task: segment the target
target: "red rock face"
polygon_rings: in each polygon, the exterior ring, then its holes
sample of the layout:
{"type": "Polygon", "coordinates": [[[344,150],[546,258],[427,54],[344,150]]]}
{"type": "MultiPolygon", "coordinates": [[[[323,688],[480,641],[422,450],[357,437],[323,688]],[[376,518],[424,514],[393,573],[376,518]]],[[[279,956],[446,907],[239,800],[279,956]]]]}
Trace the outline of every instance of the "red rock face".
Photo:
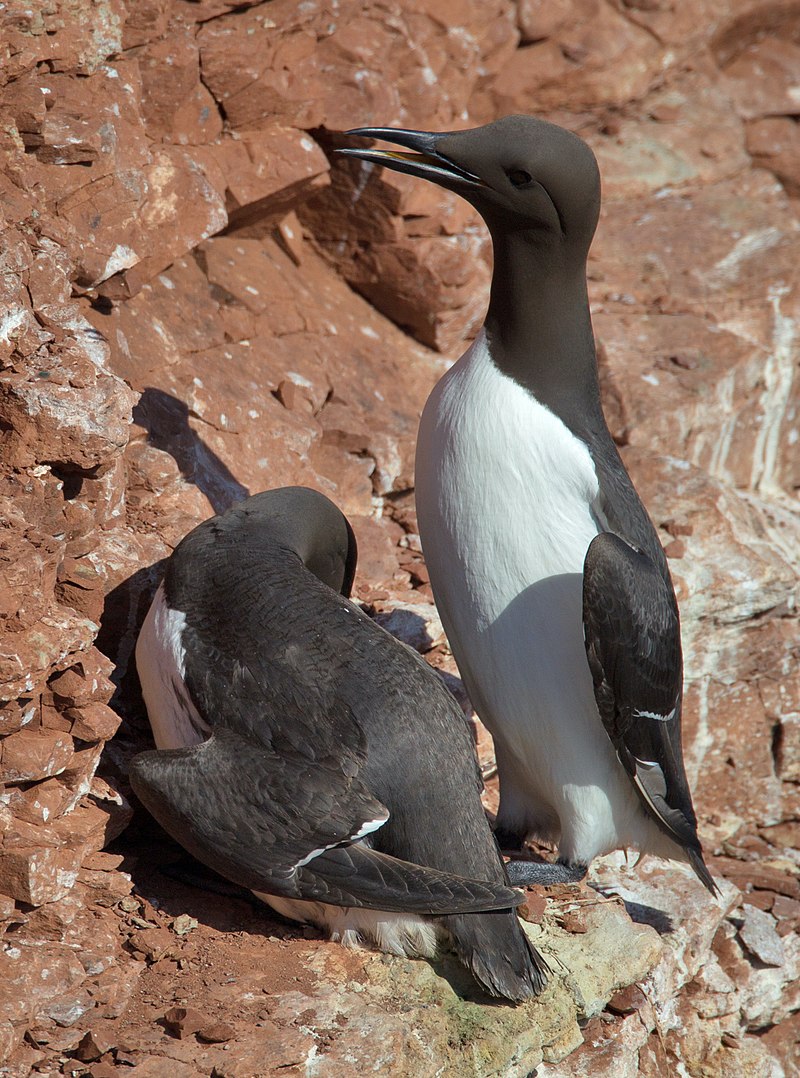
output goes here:
{"type": "MultiPolygon", "coordinates": [[[[480,325],[490,279],[491,247],[473,211],[456,197],[411,179],[335,160],[329,152],[345,128],[373,124],[453,130],[521,110],[554,119],[588,138],[601,164],[606,202],[588,270],[607,416],[668,551],[681,602],[686,660],[686,754],[701,824],[721,871],[750,892],[745,913],[696,943],[719,950],[719,971],[692,979],[679,1009],[688,1033],[632,1034],[641,1013],[616,1009],[602,1026],[616,1050],[637,1054],[644,1074],[660,1053],[723,1073],[738,1050],[754,1069],[767,1047],[746,1032],[774,1024],[768,1049],[792,1071],[798,1000],[785,988],[797,957],[797,896],[790,878],[800,837],[800,684],[796,608],[800,547],[797,359],[800,165],[797,18],[792,6],[740,0],[675,5],[654,0],[524,0],[234,4],[225,0],[26,4],[13,0],[0,13],[0,907],[4,951],[0,991],[0,1057],[14,1052],[15,1075],[78,1043],[92,1022],[120,1017],[145,963],[170,962],[166,924],[119,906],[132,886],[116,856],[96,852],[126,827],[125,764],[148,739],[130,654],[164,557],[197,522],[251,492],[289,483],[309,484],[331,496],[352,518],[362,551],[355,591],[448,675],[455,671],[436,623],[413,510],[413,456],[418,414],[433,383],[480,325]],[[753,968],[756,927],[785,967],[753,968]],[[735,1006],[723,979],[748,986],[735,1006]],[[119,943],[120,908],[128,925],[126,953],[119,943]],[[738,1026],[716,1015],[746,1014],[738,1026]]],[[[77,1058],[98,1069],[128,1060],[158,1072],[156,1037],[151,1061],[93,1033],[77,1058]]],[[[492,742],[482,730],[478,750],[491,775],[492,742]]],[[[600,1073],[596,1031],[584,1064],[600,1073]]]]}

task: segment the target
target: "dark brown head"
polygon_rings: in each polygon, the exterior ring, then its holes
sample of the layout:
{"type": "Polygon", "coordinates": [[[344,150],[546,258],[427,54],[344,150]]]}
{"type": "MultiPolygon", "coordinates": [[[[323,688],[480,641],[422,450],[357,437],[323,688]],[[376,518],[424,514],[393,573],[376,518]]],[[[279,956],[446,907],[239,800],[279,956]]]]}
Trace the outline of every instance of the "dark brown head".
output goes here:
{"type": "Polygon", "coordinates": [[[359,128],[348,133],[390,142],[413,152],[347,148],[339,152],[406,173],[426,178],[465,197],[481,213],[496,240],[504,233],[529,231],[537,242],[567,245],[573,253],[584,258],[597,225],[600,203],[600,177],[593,152],[579,137],[558,126],[532,117],[520,115],[507,117],[475,129],[454,132],[434,133],[387,128],[359,128]]]}

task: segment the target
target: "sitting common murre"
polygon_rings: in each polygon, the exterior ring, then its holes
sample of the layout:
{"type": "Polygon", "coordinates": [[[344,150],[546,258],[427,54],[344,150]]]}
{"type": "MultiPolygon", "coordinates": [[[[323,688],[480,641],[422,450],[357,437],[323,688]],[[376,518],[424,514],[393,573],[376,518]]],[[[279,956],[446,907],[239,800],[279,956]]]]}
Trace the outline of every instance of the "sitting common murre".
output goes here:
{"type": "Polygon", "coordinates": [[[529,942],[514,911],[523,894],[512,890],[480,802],[481,783],[470,732],[458,706],[431,667],[348,601],[356,564],[355,538],[345,517],[325,496],[307,488],[290,487],[258,494],[194,529],[174,550],[137,642],[136,662],[157,747],[134,758],[129,776],[135,793],[168,833],[193,855],[231,881],[247,887],[284,916],[315,923],[349,946],[365,940],[390,953],[432,957],[439,935],[449,939],[458,957],[488,993],[517,1002],[535,995],[544,984],[548,966],[529,942]]]}
{"type": "Polygon", "coordinates": [[[530,834],[559,845],[556,865],[514,866],[514,881],[551,882],[579,879],[595,856],[623,847],[687,861],[712,894],[717,890],[704,862],[681,754],[682,659],[678,608],[663,548],[609,434],[602,411],[586,282],[586,259],[601,207],[599,171],[591,149],[572,132],[528,116],[512,116],[473,130],[437,133],[370,127],[347,132],[400,145],[400,150],[346,148],[339,152],[437,183],[463,196],[482,214],[492,236],[495,264],[485,325],[471,346],[435,386],[422,415],[416,458],[416,502],[422,546],[437,607],[470,698],[494,737],[500,781],[497,837],[503,846],[517,846],[530,834]]]}

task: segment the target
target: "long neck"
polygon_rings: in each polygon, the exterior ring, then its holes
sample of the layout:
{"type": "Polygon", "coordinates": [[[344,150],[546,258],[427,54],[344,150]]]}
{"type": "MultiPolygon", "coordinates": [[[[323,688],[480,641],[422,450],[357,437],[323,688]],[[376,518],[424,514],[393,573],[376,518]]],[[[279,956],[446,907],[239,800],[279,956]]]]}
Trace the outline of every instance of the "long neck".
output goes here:
{"type": "Polygon", "coordinates": [[[669,582],[669,571],[657,534],[626,472],[607,427],[601,407],[595,347],[588,301],[584,259],[560,259],[559,252],[530,241],[530,234],[493,234],[495,258],[490,304],[485,323],[490,356],[504,373],[518,381],[589,445],[605,496],[604,511],[612,530],[648,552],[669,582]]]}
{"type": "Polygon", "coordinates": [[[566,256],[529,233],[497,233],[493,231],[494,267],[490,302],[485,323],[491,357],[505,373],[523,385],[572,427],[589,425],[595,431],[605,427],[600,404],[595,348],[588,301],[584,258],[566,256]]]}

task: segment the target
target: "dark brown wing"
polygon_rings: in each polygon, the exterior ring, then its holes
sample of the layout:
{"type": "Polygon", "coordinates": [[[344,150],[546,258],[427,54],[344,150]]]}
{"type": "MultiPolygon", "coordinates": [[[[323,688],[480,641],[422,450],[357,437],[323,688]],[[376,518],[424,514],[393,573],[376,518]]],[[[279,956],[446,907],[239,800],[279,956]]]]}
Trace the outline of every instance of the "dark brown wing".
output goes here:
{"type": "Polygon", "coordinates": [[[717,889],[703,861],[692,802],[684,767],[681,742],[682,658],[679,617],[674,592],[650,558],[611,532],[597,535],[588,548],[584,566],[583,607],[585,643],[600,716],[621,761],[648,812],[663,830],[684,849],[698,877],[713,894],[717,889]]]}

